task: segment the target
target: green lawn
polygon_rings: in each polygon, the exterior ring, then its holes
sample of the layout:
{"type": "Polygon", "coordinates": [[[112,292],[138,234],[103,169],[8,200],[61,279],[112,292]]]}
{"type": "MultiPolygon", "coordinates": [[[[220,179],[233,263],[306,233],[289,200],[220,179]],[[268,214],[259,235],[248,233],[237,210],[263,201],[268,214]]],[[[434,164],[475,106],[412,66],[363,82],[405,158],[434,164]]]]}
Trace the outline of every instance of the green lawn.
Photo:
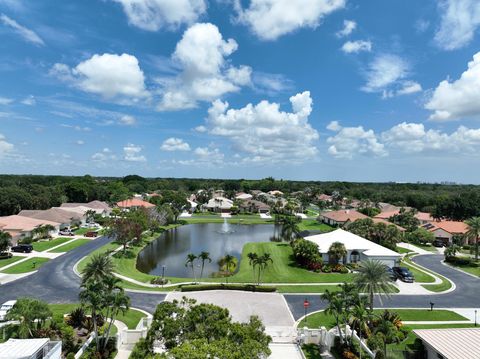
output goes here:
{"type": "Polygon", "coordinates": [[[304,230],[317,231],[328,232],[333,230],[334,228],[326,224],[318,222],[319,221],[313,220],[301,220],[303,221],[299,223],[299,228],[302,232],[304,230]]]}
{"type": "Polygon", "coordinates": [[[46,241],[41,241],[32,243],[33,248],[35,251],[42,252],[54,247],[60,245],[69,241],[73,239],[72,238],[60,237],[59,238],[53,239],[46,241]]]}
{"type": "MultiPolygon", "coordinates": [[[[394,312],[398,314],[402,321],[456,321],[467,320],[466,318],[454,312],[446,310],[437,310],[431,311],[427,309],[389,309],[390,312],[394,312]]],[[[318,312],[308,316],[306,321],[304,318],[297,327],[301,328],[307,326],[311,328],[317,328],[324,326],[329,329],[336,325],[333,316],[328,315],[323,312],[318,312]]],[[[373,313],[378,314],[383,313],[384,309],[376,309],[373,313]]]]}
{"type": "MultiPolygon", "coordinates": [[[[244,224],[248,225],[257,224],[274,224],[274,219],[263,219],[258,215],[235,215],[227,219],[230,224],[244,224]]],[[[217,216],[206,216],[206,218],[193,216],[188,218],[180,219],[188,224],[203,223],[224,223],[224,218],[217,216]]]]}
{"type": "Polygon", "coordinates": [[[431,245],[416,244],[412,243],[415,246],[420,248],[434,253],[438,253],[438,252],[437,248],[431,245]]]}
{"type": "Polygon", "coordinates": [[[42,266],[44,264],[50,260],[46,258],[33,257],[23,262],[17,264],[2,271],[1,270],[2,273],[11,274],[18,274],[30,272],[36,270],[42,266]]]}
{"type": "Polygon", "coordinates": [[[451,282],[444,277],[440,275],[437,274],[437,275],[442,281],[443,282],[438,284],[422,285],[424,288],[433,292],[442,292],[447,290],[451,288],[452,285],[451,282]]]}
{"type": "Polygon", "coordinates": [[[412,266],[412,262],[408,256],[402,260],[401,266],[405,266],[406,267],[411,271],[414,276],[416,282],[421,283],[431,283],[435,282],[435,278],[428,274],[423,271],[421,271],[415,267],[412,266]]]}
{"type": "MultiPolygon", "coordinates": [[[[135,329],[141,318],[146,317],[146,314],[137,310],[133,309],[129,309],[125,315],[121,314],[116,319],[125,323],[129,329],[135,329]]],[[[80,304],[50,304],[49,306],[54,316],[59,316],[63,317],[63,315],[69,313],[76,308],[80,306],[80,304]]]]}
{"type": "MultiPolygon", "coordinates": [[[[324,293],[326,289],[332,292],[340,291],[340,287],[337,285],[302,285],[288,286],[276,286],[278,292],[283,293],[324,293]]],[[[390,293],[398,293],[399,291],[397,287],[390,285],[390,293]]]]}
{"type": "Polygon", "coordinates": [[[0,262],[0,268],[4,267],[8,265],[16,262],[25,257],[17,256],[13,256],[13,257],[6,259],[1,259],[0,262]]]}
{"type": "Polygon", "coordinates": [[[449,265],[455,268],[457,268],[469,273],[480,277],[480,264],[479,262],[479,267],[474,267],[467,265],[461,265],[450,263],[446,263],[449,265]]]}
{"type": "Polygon", "coordinates": [[[410,250],[402,247],[397,246],[396,248],[396,252],[402,254],[412,253],[413,251],[410,250]]]}
{"type": "Polygon", "coordinates": [[[77,235],[83,235],[88,232],[91,231],[93,231],[98,232],[98,228],[80,228],[76,230],[73,232],[77,235]]]}
{"type": "Polygon", "coordinates": [[[91,242],[91,240],[87,239],[78,239],[66,244],[61,246],[51,251],[53,253],[60,253],[67,252],[85,244],[91,242]]]}

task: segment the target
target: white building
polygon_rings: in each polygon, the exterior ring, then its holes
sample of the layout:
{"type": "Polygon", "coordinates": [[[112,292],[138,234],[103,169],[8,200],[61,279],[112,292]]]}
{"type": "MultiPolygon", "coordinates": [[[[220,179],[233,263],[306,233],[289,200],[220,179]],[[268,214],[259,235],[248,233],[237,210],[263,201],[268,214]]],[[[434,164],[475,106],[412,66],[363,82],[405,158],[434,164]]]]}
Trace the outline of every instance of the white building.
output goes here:
{"type": "Polygon", "coordinates": [[[350,263],[356,263],[365,260],[377,260],[391,267],[395,266],[400,260],[401,256],[400,254],[352,233],[338,228],[337,230],[322,234],[304,237],[304,238],[317,244],[323,260],[328,263],[329,257],[328,252],[331,245],[336,242],[343,243],[347,251],[347,256],[340,261],[345,264],[350,263]]]}
{"type": "Polygon", "coordinates": [[[231,209],[233,206],[233,201],[229,199],[222,197],[215,197],[211,199],[203,206],[208,210],[210,210],[216,212],[228,213],[231,209]]]}
{"type": "Polygon", "coordinates": [[[414,330],[414,333],[421,339],[426,351],[426,359],[436,359],[443,358],[447,359],[480,358],[480,328],[454,328],[450,329],[420,329],[414,330]]]}
{"type": "Polygon", "coordinates": [[[51,341],[47,338],[43,338],[41,339],[10,339],[6,342],[0,344],[0,359],[61,359],[62,347],[62,341],[51,341]]]}

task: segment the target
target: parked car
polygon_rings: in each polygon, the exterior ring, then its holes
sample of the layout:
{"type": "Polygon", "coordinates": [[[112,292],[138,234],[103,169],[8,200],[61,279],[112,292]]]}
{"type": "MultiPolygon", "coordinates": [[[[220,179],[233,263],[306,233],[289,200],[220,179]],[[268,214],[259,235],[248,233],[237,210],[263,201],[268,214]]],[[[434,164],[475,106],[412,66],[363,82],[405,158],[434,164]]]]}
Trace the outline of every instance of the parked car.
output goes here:
{"type": "Polygon", "coordinates": [[[7,259],[12,257],[13,256],[12,253],[8,252],[0,252],[0,260],[3,259],[7,259]]]}
{"type": "Polygon", "coordinates": [[[70,230],[63,230],[59,232],[59,235],[66,236],[74,236],[75,234],[70,230]]]}
{"type": "Polygon", "coordinates": [[[11,251],[14,252],[18,252],[29,253],[33,251],[33,246],[29,244],[18,244],[18,245],[11,247],[11,251]]]}
{"type": "Polygon", "coordinates": [[[397,280],[397,276],[393,270],[393,269],[387,266],[386,269],[386,271],[390,279],[390,280],[395,281],[397,280]]]}
{"type": "Polygon", "coordinates": [[[96,237],[98,236],[98,232],[94,231],[91,231],[87,232],[83,235],[86,237],[96,237]]]}
{"type": "Polygon", "coordinates": [[[409,283],[413,283],[414,281],[414,277],[412,273],[410,272],[408,268],[404,267],[392,267],[393,271],[397,277],[398,278],[404,282],[409,283]]]}
{"type": "Polygon", "coordinates": [[[5,321],[7,313],[11,310],[16,303],[18,301],[14,300],[10,300],[2,304],[2,305],[0,308],[0,321],[5,321]]]}
{"type": "Polygon", "coordinates": [[[445,242],[441,240],[437,240],[439,239],[432,241],[432,245],[435,247],[439,247],[440,248],[446,246],[445,242]]]}

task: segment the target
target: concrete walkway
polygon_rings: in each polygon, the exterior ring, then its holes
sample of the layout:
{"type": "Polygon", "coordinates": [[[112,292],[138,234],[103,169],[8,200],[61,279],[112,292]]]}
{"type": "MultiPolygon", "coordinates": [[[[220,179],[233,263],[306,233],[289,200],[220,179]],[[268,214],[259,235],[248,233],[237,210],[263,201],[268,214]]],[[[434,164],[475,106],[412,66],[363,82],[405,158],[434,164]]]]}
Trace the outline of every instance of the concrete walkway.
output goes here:
{"type": "MultiPolygon", "coordinates": [[[[128,359],[133,349],[132,345],[128,345],[120,344],[118,348],[117,355],[116,353],[115,359],[128,359]]],[[[114,320],[114,324],[117,328],[117,333],[119,333],[128,328],[126,324],[118,320],[114,320]]]]}
{"type": "Polygon", "coordinates": [[[396,245],[398,246],[404,248],[417,253],[420,254],[435,254],[435,253],[425,250],[410,243],[402,242],[401,242],[396,245]]]}

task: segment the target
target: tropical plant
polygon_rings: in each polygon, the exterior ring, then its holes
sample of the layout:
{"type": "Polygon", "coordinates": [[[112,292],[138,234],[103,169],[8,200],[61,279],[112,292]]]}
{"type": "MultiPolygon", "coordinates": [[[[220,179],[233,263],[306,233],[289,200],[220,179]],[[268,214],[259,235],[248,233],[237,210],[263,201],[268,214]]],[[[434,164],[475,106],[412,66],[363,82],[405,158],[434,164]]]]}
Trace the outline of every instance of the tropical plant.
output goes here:
{"type": "Polygon", "coordinates": [[[93,280],[98,281],[107,276],[112,275],[114,269],[114,265],[110,256],[103,254],[93,254],[90,260],[82,271],[82,282],[85,282],[89,280],[93,280]]]}
{"type": "Polygon", "coordinates": [[[204,266],[206,261],[208,261],[210,264],[212,261],[212,259],[210,257],[210,253],[205,251],[202,251],[198,257],[201,261],[201,268],[200,279],[204,278],[203,277],[204,266]]]}
{"type": "Polygon", "coordinates": [[[194,279],[194,283],[196,283],[195,270],[195,261],[197,258],[197,256],[192,253],[191,253],[187,255],[187,256],[185,264],[185,267],[190,267],[192,271],[192,275],[194,279]]]}
{"type": "Polygon", "coordinates": [[[469,228],[466,234],[470,241],[473,241],[475,246],[475,260],[478,261],[479,257],[480,234],[480,217],[474,217],[470,219],[465,221],[469,228]]]}
{"type": "MultiPolygon", "coordinates": [[[[365,300],[359,300],[356,304],[351,310],[350,316],[349,323],[352,328],[357,331],[360,341],[362,341],[362,337],[368,337],[370,334],[370,329],[368,323],[371,317],[371,312],[367,308],[367,304],[366,306],[365,300]]],[[[359,353],[360,359],[361,359],[361,355],[362,351],[360,347],[359,353]]],[[[365,299],[362,296],[361,299],[365,299]]]]}
{"type": "Polygon", "coordinates": [[[374,331],[374,333],[381,336],[383,343],[383,350],[384,358],[387,358],[387,344],[398,340],[397,334],[397,330],[393,323],[385,318],[381,318],[376,324],[374,331]]]}
{"type": "Polygon", "coordinates": [[[293,239],[298,237],[300,232],[299,226],[298,223],[299,221],[297,217],[292,215],[285,215],[280,217],[281,231],[281,237],[285,240],[290,242],[293,239]]]}
{"type": "Polygon", "coordinates": [[[444,255],[445,259],[451,258],[455,257],[458,251],[460,251],[461,247],[455,244],[453,244],[446,248],[445,247],[444,255]]]}
{"type": "Polygon", "coordinates": [[[232,274],[236,267],[237,259],[233,256],[228,254],[223,257],[224,269],[225,267],[226,271],[228,274],[226,278],[227,284],[228,282],[228,276],[232,274]]]}
{"type": "Polygon", "coordinates": [[[332,316],[334,318],[338,333],[340,338],[340,342],[344,344],[344,337],[341,328],[341,324],[343,321],[343,317],[345,313],[344,299],[335,292],[332,292],[328,290],[324,290],[326,291],[321,295],[321,299],[328,302],[327,306],[325,309],[325,313],[332,316]]]}
{"type": "Polygon", "coordinates": [[[369,296],[369,302],[370,310],[373,311],[374,299],[374,294],[376,293],[380,295],[388,295],[390,290],[390,281],[385,264],[377,260],[367,260],[361,262],[358,271],[359,272],[355,278],[354,281],[359,292],[367,293],[369,296]]]}
{"type": "Polygon", "coordinates": [[[0,253],[8,250],[8,249],[11,245],[11,237],[10,233],[4,231],[0,231],[0,253]]]}
{"type": "Polygon", "coordinates": [[[92,209],[88,209],[90,210],[85,211],[85,214],[84,212],[86,222],[89,223],[94,222],[95,217],[96,213],[96,211],[92,209]]]}
{"type": "Polygon", "coordinates": [[[319,248],[317,244],[311,241],[306,240],[302,238],[303,239],[297,239],[291,243],[293,254],[298,265],[302,267],[308,268],[312,265],[317,264],[322,264],[322,259],[319,252],[319,248]]]}
{"type": "Polygon", "coordinates": [[[41,329],[44,325],[46,321],[53,314],[49,308],[47,303],[36,299],[26,298],[19,298],[11,310],[7,312],[6,319],[9,320],[14,320],[19,321],[18,333],[20,338],[22,339],[35,337],[35,332],[41,329]]]}
{"type": "Polygon", "coordinates": [[[335,242],[330,245],[328,252],[329,258],[330,263],[337,264],[339,263],[340,259],[344,258],[347,254],[347,252],[346,248],[344,244],[340,242],[335,242]]]}
{"type": "Polygon", "coordinates": [[[249,260],[249,264],[252,268],[253,272],[253,282],[255,282],[256,278],[256,267],[258,264],[258,254],[253,252],[251,252],[247,254],[247,256],[249,260]]]}
{"type": "Polygon", "coordinates": [[[258,272],[258,280],[257,282],[259,286],[261,283],[261,277],[263,273],[266,269],[270,263],[273,263],[273,259],[272,259],[270,254],[269,253],[265,253],[262,255],[257,257],[257,264],[259,269],[258,272]]]}

